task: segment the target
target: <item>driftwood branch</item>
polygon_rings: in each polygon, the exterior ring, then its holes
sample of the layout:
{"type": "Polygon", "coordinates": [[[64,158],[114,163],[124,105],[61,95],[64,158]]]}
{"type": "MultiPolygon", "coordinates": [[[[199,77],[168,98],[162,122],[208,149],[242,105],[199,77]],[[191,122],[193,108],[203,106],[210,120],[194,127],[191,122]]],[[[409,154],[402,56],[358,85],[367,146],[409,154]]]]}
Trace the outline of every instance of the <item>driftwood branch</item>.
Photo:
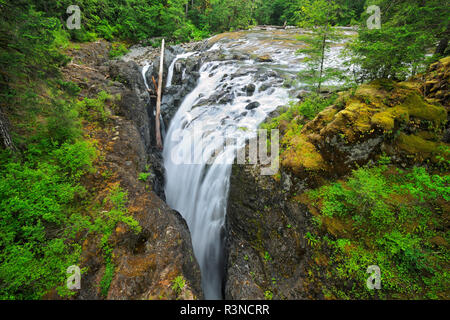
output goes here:
{"type": "Polygon", "coordinates": [[[163,38],[162,42],[161,53],[160,63],[159,76],[157,88],[157,96],[156,113],[156,117],[155,121],[156,125],[156,139],[157,147],[162,150],[162,142],[160,126],[160,110],[161,106],[162,84],[163,78],[164,56],[164,50],[165,42],[163,38]]]}

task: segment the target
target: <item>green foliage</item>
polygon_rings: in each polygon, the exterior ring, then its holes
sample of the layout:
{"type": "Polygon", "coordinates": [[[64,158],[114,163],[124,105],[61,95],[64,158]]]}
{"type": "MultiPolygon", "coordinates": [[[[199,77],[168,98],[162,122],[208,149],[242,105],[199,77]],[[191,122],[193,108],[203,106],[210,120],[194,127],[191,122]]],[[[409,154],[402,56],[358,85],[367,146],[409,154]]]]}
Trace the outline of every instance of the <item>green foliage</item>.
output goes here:
{"type": "Polygon", "coordinates": [[[143,182],[146,182],[148,178],[151,174],[152,173],[140,173],[138,177],[139,180],[143,182]]]}
{"type": "Polygon", "coordinates": [[[360,80],[370,80],[380,78],[404,79],[424,69],[425,54],[448,32],[449,11],[444,9],[445,5],[442,1],[434,0],[424,2],[403,0],[394,2],[388,0],[369,0],[366,5],[379,5],[382,15],[382,28],[369,30],[365,21],[370,17],[365,12],[362,17],[358,39],[351,47],[353,54],[352,62],[360,65],[360,80]]]}
{"type": "MultiPolygon", "coordinates": [[[[68,266],[76,264],[81,249],[79,245],[68,243],[76,226],[66,223],[76,216],[74,209],[76,196],[82,196],[86,191],[74,180],[81,175],[75,170],[85,170],[76,165],[70,166],[74,171],[68,172],[66,167],[58,165],[55,155],[60,150],[56,149],[55,154],[51,153],[49,161],[39,161],[35,164],[31,161],[22,163],[11,160],[1,163],[0,196],[0,210],[1,214],[0,233],[0,246],[2,250],[0,256],[0,297],[7,299],[23,299],[38,298],[66,278],[65,272],[68,266]]],[[[70,148],[67,144],[63,148],[70,148]]]]}
{"type": "Polygon", "coordinates": [[[386,299],[397,298],[424,298],[435,299],[448,297],[449,274],[445,270],[449,260],[448,244],[448,233],[440,227],[445,219],[442,215],[442,201],[449,201],[449,176],[432,175],[423,168],[417,167],[407,171],[390,168],[386,160],[380,167],[356,169],[347,181],[323,187],[308,194],[312,199],[320,200],[321,218],[325,226],[341,226],[336,237],[330,238],[316,234],[307,234],[308,243],[317,243],[317,250],[331,250],[329,267],[322,270],[316,268],[315,272],[331,273],[333,280],[333,286],[329,286],[324,290],[328,295],[332,293],[335,297],[345,299],[364,299],[377,297],[386,299]],[[367,290],[365,286],[367,277],[366,270],[369,265],[379,265],[382,273],[382,290],[367,290]],[[438,245],[434,239],[441,239],[438,245]],[[344,233],[343,225],[347,226],[344,233]]]}
{"type": "Polygon", "coordinates": [[[109,53],[110,58],[117,58],[124,55],[129,51],[123,43],[115,42],[114,44],[113,42],[111,49],[109,53]]]}
{"type": "Polygon", "coordinates": [[[106,107],[106,102],[113,102],[113,97],[104,91],[100,91],[96,99],[85,98],[84,100],[78,102],[78,109],[81,115],[86,119],[92,121],[97,121],[102,124],[105,124],[108,120],[111,114],[109,110],[106,107]]]}
{"type": "Polygon", "coordinates": [[[73,144],[65,143],[59,148],[53,151],[51,155],[57,160],[60,167],[63,172],[69,177],[75,181],[77,181],[84,175],[90,171],[92,174],[93,168],[92,164],[97,155],[96,149],[89,142],[85,141],[78,141],[73,144]]]}
{"type": "MultiPolygon", "coordinates": [[[[254,17],[259,24],[283,25],[285,22],[290,25],[296,25],[304,19],[303,15],[299,13],[303,5],[308,4],[308,0],[255,0],[254,17]]],[[[348,25],[352,24],[356,21],[358,21],[361,14],[364,10],[364,6],[365,0],[337,0],[335,1],[339,6],[336,11],[336,23],[340,25],[348,25]]]]}
{"type": "Polygon", "coordinates": [[[101,294],[106,297],[108,293],[113,277],[114,277],[115,267],[111,262],[107,262],[106,264],[105,271],[100,283],[101,294]]]}
{"type": "Polygon", "coordinates": [[[291,103],[286,111],[281,113],[281,115],[277,117],[272,119],[268,122],[261,125],[261,128],[265,129],[269,131],[280,127],[280,123],[284,122],[288,122],[289,124],[286,131],[291,131],[291,135],[297,133],[301,130],[302,126],[294,120],[299,116],[302,116],[310,120],[314,119],[316,115],[332,104],[336,100],[336,96],[334,95],[328,98],[325,98],[314,93],[312,93],[306,97],[304,101],[298,104],[291,103]]]}
{"type": "Polygon", "coordinates": [[[129,215],[126,207],[127,197],[127,192],[121,189],[119,185],[114,185],[107,198],[106,197],[102,205],[111,209],[107,211],[103,210],[99,213],[97,215],[93,225],[93,231],[103,235],[103,243],[107,243],[110,236],[119,222],[121,222],[128,226],[136,233],[141,233],[141,228],[138,222],[131,216],[129,215]]]}

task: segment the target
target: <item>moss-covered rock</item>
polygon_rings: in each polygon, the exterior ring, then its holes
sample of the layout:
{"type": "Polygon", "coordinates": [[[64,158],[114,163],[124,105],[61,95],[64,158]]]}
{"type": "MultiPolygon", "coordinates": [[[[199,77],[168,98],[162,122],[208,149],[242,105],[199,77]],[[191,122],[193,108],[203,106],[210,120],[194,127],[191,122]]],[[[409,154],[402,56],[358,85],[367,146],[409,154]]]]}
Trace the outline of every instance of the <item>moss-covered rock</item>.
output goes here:
{"type": "MultiPolygon", "coordinates": [[[[281,155],[282,165],[299,176],[316,175],[326,176],[331,172],[340,175],[346,174],[356,167],[377,159],[384,151],[396,161],[411,164],[429,160],[435,161],[435,155],[445,156],[441,150],[449,147],[444,140],[448,113],[445,107],[437,103],[433,103],[421,94],[422,83],[418,80],[396,83],[389,80],[377,80],[371,83],[362,85],[356,89],[340,93],[334,104],[318,114],[315,119],[304,125],[303,129],[295,135],[284,136],[282,143],[286,146],[281,155]]],[[[445,59],[438,64],[440,74],[448,72],[443,66],[449,66],[445,59]]],[[[284,123],[284,128],[289,128],[291,123],[284,123]]]]}

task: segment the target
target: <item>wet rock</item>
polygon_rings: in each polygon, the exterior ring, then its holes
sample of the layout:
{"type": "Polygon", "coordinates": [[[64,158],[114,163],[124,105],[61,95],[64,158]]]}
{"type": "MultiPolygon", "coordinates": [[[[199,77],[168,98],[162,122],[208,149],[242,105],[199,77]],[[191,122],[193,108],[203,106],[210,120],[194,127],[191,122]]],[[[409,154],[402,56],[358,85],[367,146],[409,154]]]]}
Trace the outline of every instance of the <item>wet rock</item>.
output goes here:
{"type": "Polygon", "coordinates": [[[257,108],[261,105],[260,104],[259,102],[253,102],[249,104],[244,108],[247,110],[252,110],[257,108]]]}
{"type": "Polygon", "coordinates": [[[274,86],[274,83],[270,82],[268,83],[264,83],[260,86],[259,90],[260,92],[264,92],[273,87],[271,86],[274,86]]]}
{"type": "Polygon", "coordinates": [[[300,100],[300,101],[304,101],[309,94],[311,93],[305,90],[302,90],[298,92],[297,91],[296,98],[300,100]]]}
{"type": "Polygon", "coordinates": [[[120,93],[121,97],[119,104],[119,115],[123,116],[127,119],[133,120],[139,129],[140,134],[144,142],[146,149],[150,149],[152,145],[152,134],[150,128],[153,127],[151,118],[149,114],[150,100],[140,71],[140,67],[133,61],[126,62],[118,60],[119,61],[111,61],[109,68],[109,73],[111,78],[116,80],[124,85],[124,90],[120,93]]]}
{"type": "Polygon", "coordinates": [[[177,61],[174,68],[172,83],[172,86],[164,89],[163,93],[163,97],[161,105],[161,112],[166,128],[168,128],[171,120],[178,110],[185,97],[194,89],[200,76],[199,71],[201,64],[200,58],[192,55],[191,57],[177,61]]]}
{"type": "Polygon", "coordinates": [[[262,56],[258,56],[256,60],[259,62],[267,63],[268,62],[273,62],[273,59],[268,55],[264,55],[262,56]]]}
{"type": "MultiPolygon", "coordinates": [[[[323,178],[345,175],[358,166],[362,166],[377,159],[383,152],[390,156],[395,163],[405,163],[412,165],[424,162],[428,160],[432,163],[437,163],[436,155],[442,154],[439,140],[445,138],[445,124],[447,120],[447,112],[444,107],[428,103],[420,94],[415,83],[394,83],[390,81],[379,80],[359,87],[354,94],[350,92],[342,92],[334,105],[327,108],[304,126],[300,134],[290,137],[285,137],[284,143],[295,146],[281,154],[282,165],[310,183],[312,187],[320,184],[323,178]]],[[[279,124],[282,130],[284,124],[279,124]]]]}
{"type": "Polygon", "coordinates": [[[256,89],[256,86],[253,84],[249,84],[245,87],[244,88],[245,93],[246,91],[247,96],[252,96],[254,93],[256,89]]]}
{"type": "Polygon", "coordinates": [[[264,300],[266,292],[270,291],[275,299],[302,299],[309,298],[308,294],[303,285],[303,280],[306,276],[304,266],[310,255],[304,237],[310,225],[308,212],[306,208],[289,200],[283,191],[281,185],[270,176],[261,176],[260,167],[249,165],[234,165],[232,170],[229,199],[226,219],[227,235],[227,273],[225,285],[225,299],[237,300],[244,299],[251,299],[264,300]]]}

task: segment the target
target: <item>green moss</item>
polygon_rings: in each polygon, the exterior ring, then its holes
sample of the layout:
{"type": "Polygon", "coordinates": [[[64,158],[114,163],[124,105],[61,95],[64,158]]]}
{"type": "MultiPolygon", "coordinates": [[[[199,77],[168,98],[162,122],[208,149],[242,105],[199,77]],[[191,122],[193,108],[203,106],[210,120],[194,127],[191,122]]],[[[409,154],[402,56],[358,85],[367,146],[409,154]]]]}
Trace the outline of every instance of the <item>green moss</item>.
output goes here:
{"type": "Polygon", "coordinates": [[[381,112],[374,115],[371,120],[371,123],[380,127],[386,131],[390,131],[394,129],[395,123],[395,119],[393,116],[392,112],[386,111],[385,112],[381,112]]]}
{"type": "Polygon", "coordinates": [[[427,103],[416,93],[411,93],[402,104],[401,107],[407,110],[410,116],[425,120],[433,121],[437,127],[438,126],[443,123],[447,121],[447,112],[444,107],[440,106],[432,105],[427,103]]]}
{"type": "Polygon", "coordinates": [[[409,135],[401,133],[397,139],[397,144],[399,148],[405,151],[410,154],[414,155],[419,154],[430,154],[437,151],[438,143],[426,140],[417,135],[409,135]]]}
{"type": "Polygon", "coordinates": [[[283,166],[291,168],[295,172],[301,170],[324,170],[326,167],[324,159],[321,155],[316,149],[314,145],[307,141],[303,135],[300,135],[289,138],[283,140],[283,142],[289,146],[286,151],[281,154],[281,158],[283,166]]]}

